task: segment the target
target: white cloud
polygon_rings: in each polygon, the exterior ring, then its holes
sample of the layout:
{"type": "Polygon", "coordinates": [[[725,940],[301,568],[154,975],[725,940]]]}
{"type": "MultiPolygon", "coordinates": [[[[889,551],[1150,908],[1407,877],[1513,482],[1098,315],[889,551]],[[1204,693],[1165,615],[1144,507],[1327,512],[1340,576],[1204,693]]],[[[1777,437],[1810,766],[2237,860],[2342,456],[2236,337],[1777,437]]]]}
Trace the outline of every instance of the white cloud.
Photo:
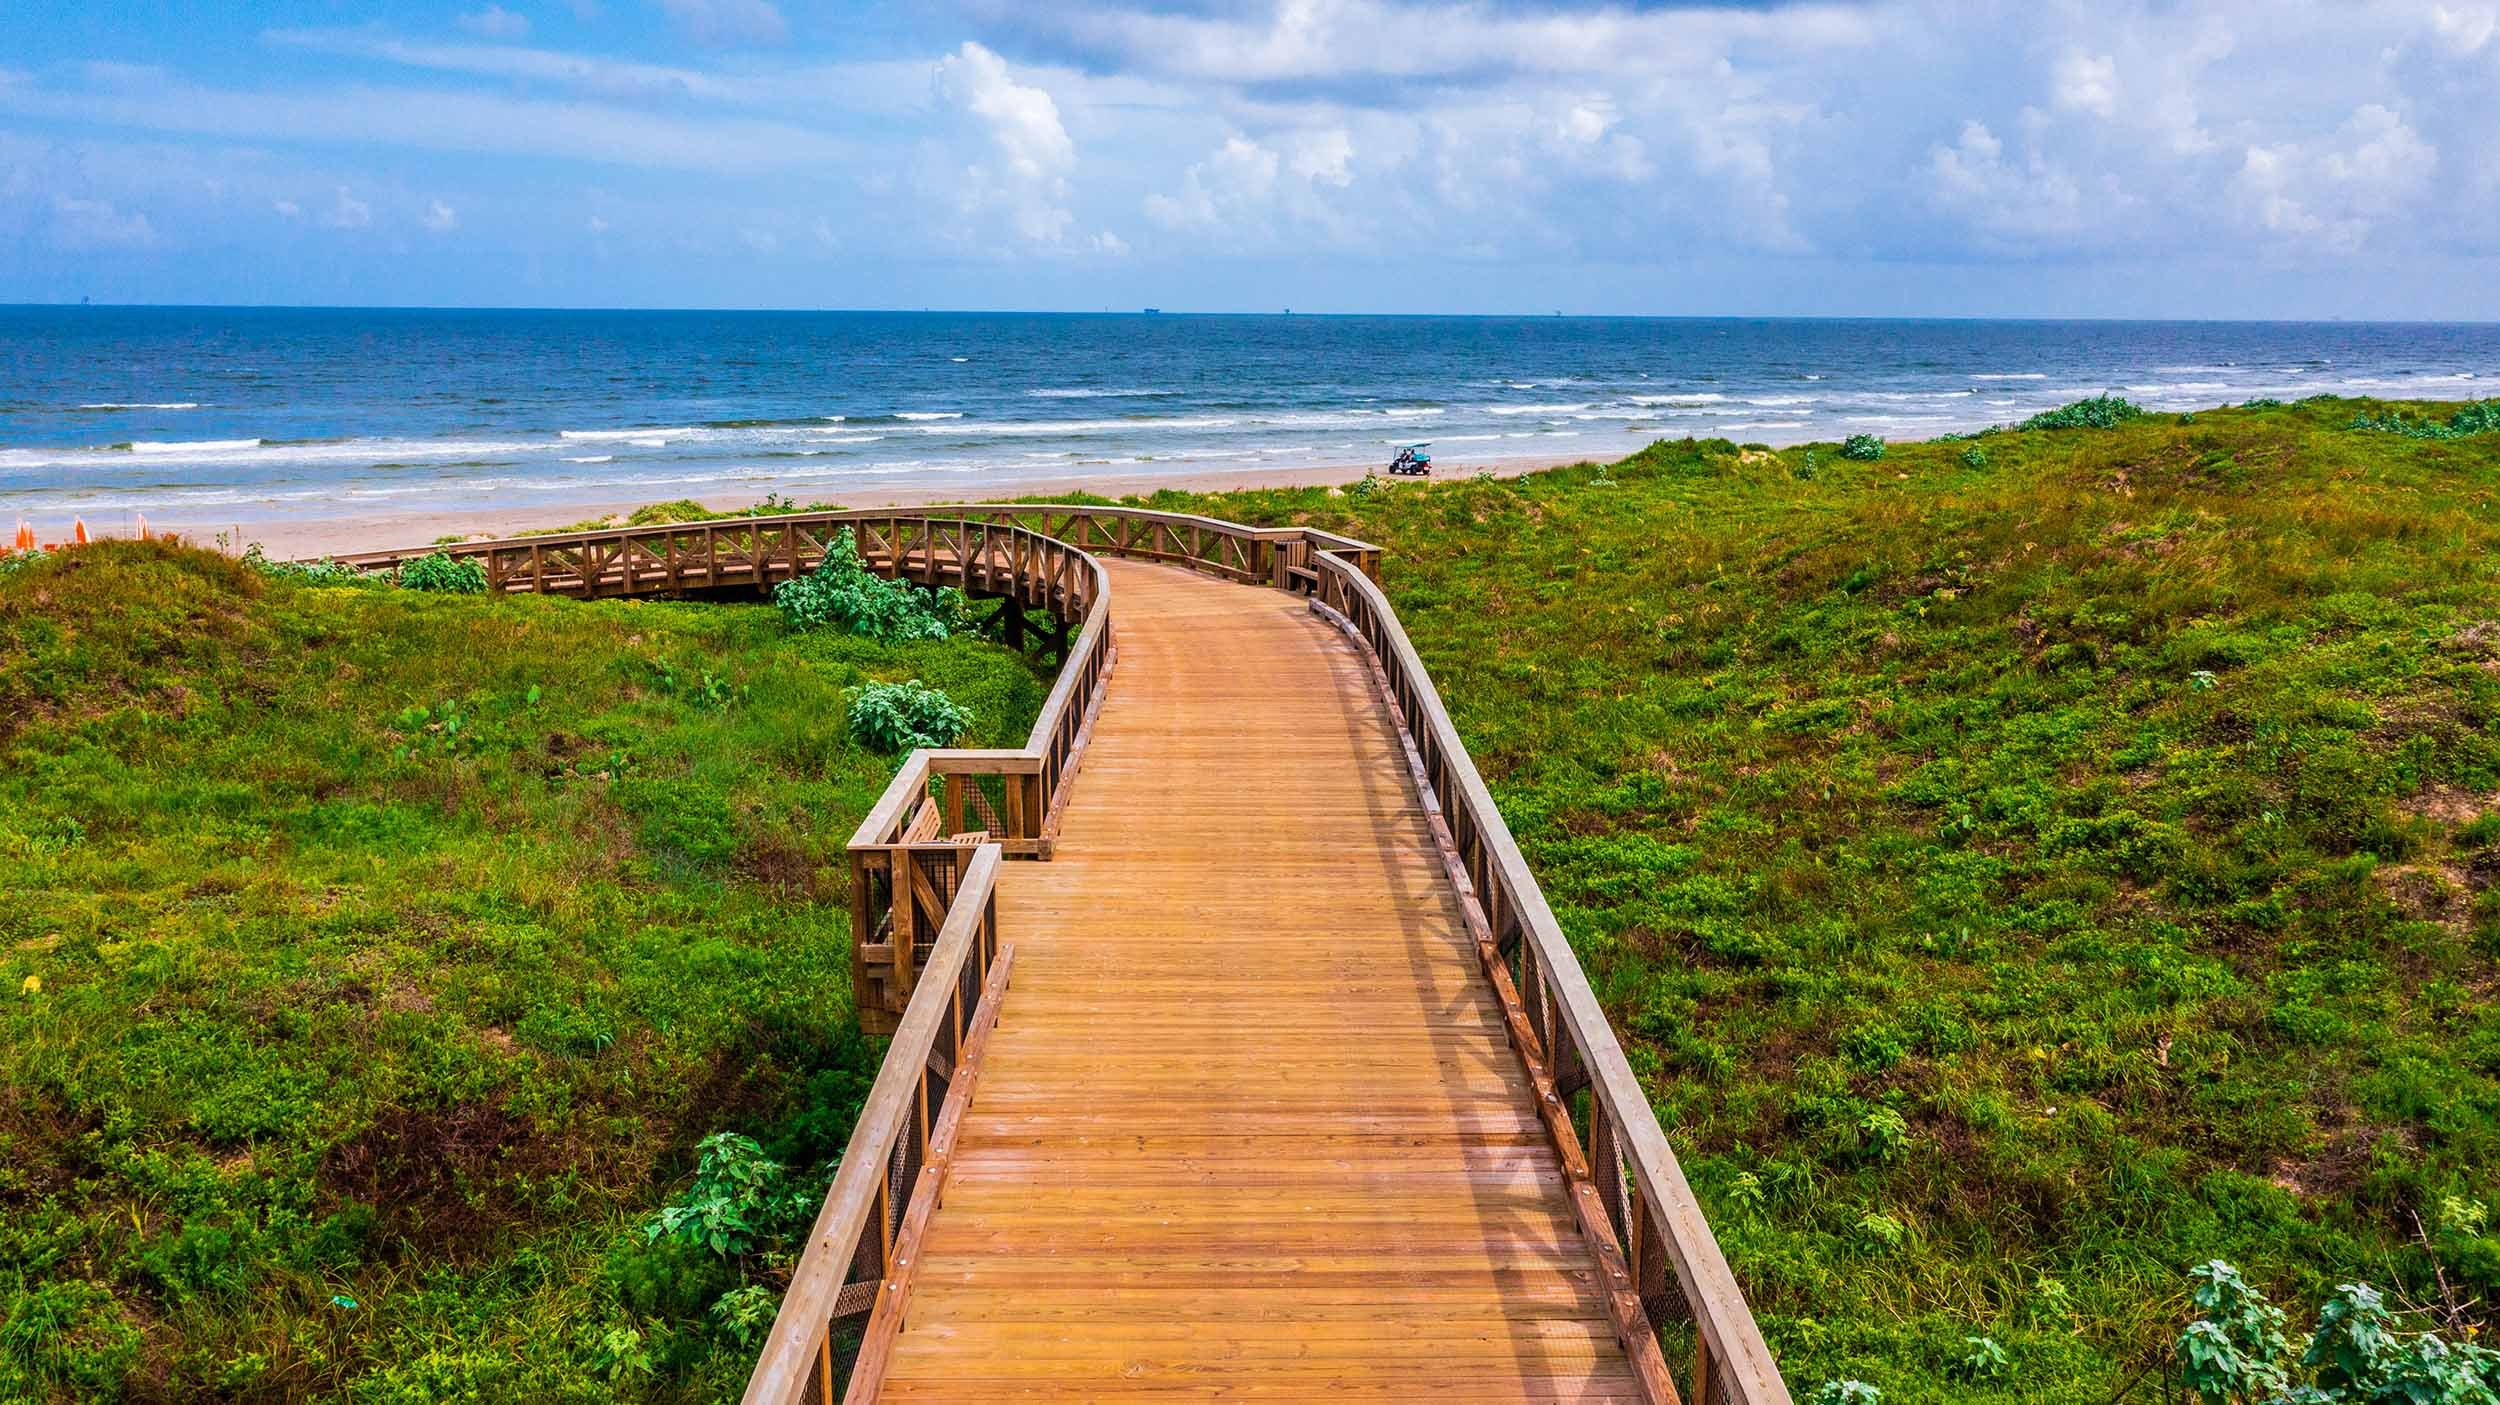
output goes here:
{"type": "Polygon", "coordinates": [[[1292,175],[1304,181],[1344,188],[1351,184],[1354,147],[1349,133],[1341,127],[1303,134],[1293,141],[1288,166],[1292,175]]]}
{"type": "Polygon", "coordinates": [[[505,9],[498,4],[490,3],[481,10],[459,15],[457,21],[460,28],[481,37],[501,41],[516,41],[527,37],[531,25],[526,16],[505,9]]]}
{"type": "Polygon", "coordinates": [[[430,232],[445,233],[456,228],[458,221],[456,209],[440,200],[432,200],[422,220],[423,227],[430,232]]]}
{"type": "Polygon", "coordinates": [[[1281,160],[1274,150],[1239,135],[1230,137],[1205,160],[1192,164],[1185,172],[1178,195],[1151,194],[1142,205],[1148,219],[1174,230],[1215,230],[1230,227],[1247,234],[1251,220],[1263,221],[1276,189],[1281,160]]]}
{"type": "Polygon", "coordinates": [[[584,225],[585,231],[595,237],[606,234],[611,227],[609,222],[601,216],[594,214],[587,218],[584,225]]]}
{"type": "Polygon", "coordinates": [[[659,0],[660,8],[693,39],[703,44],[776,44],[788,39],[787,22],[771,0],[659,0]]]}
{"type": "Polygon", "coordinates": [[[2087,111],[2108,118],[2115,112],[2118,99],[2117,67],[2114,57],[2089,55],[2079,50],[2069,50],[2058,60],[2054,75],[2054,99],[2059,108],[2087,111]]]}
{"type": "Polygon", "coordinates": [[[2453,53],[2468,57],[2479,54],[2500,30],[2500,8],[2489,4],[2468,4],[2452,7],[2443,3],[2430,6],[2430,20],[2434,33],[2453,53]]]}
{"type": "Polygon", "coordinates": [[[685,66],[649,63],[503,44],[430,43],[397,38],[368,28],[280,29],[263,32],[264,42],[318,52],[382,60],[414,68],[547,83],[619,99],[694,98],[720,102],[738,102],[770,95],[770,86],[747,79],[730,79],[685,66]]]}
{"type": "Polygon", "coordinates": [[[2233,183],[2234,192],[2255,223],[2288,244],[2336,254],[2351,254],[2362,247],[2380,223],[2399,218],[2428,190],[2439,154],[2392,109],[2375,103],[2362,105],[2330,140],[2249,146],[2233,183]]]}
{"type": "Polygon", "coordinates": [[[1140,70],[1217,82],[1263,82],[1388,75],[1655,73],[1705,67],[1736,46],[1759,45],[1793,50],[1864,45],[1881,33],[1881,21],[1855,6],[1827,3],[1785,5],[1766,10],[1692,6],[1648,11],[1614,7],[1538,14],[1480,5],[1449,6],[1385,3],[1381,0],[1277,0],[1262,17],[1236,18],[1119,10],[1053,9],[1045,20],[1082,44],[1110,51],[1140,70]]]}
{"type": "Polygon", "coordinates": [[[973,119],[987,136],[988,158],[965,165],[956,202],[969,215],[993,209],[1003,212],[1020,240],[1050,246],[1064,239],[1074,219],[1068,204],[1076,152],[1051,94],[1040,87],[1017,83],[1002,58],[978,43],[968,42],[939,63],[936,80],[939,94],[973,119]]]}
{"type": "Polygon", "coordinates": [[[64,250],[81,251],[109,248],[145,248],[157,244],[157,235],[145,212],[123,212],[109,201],[54,195],[50,231],[53,243],[64,250]]]}
{"type": "Polygon", "coordinates": [[[323,217],[323,223],[329,227],[344,230],[357,230],[369,227],[371,223],[371,209],[368,203],[353,197],[348,187],[341,186],[336,189],[334,207],[323,217]]]}
{"type": "Polygon", "coordinates": [[[30,85],[0,88],[0,110],[58,120],[230,137],[542,156],[624,165],[724,172],[775,170],[847,162],[859,156],[859,145],[813,128],[778,121],[646,111],[622,104],[516,98],[484,93],[359,86],[304,92],[259,92],[172,85],[150,89],[100,91],[47,89],[30,85]]]}
{"type": "Polygon", "coordinates": [[[1957,143],[1932,147],[1924,177],[1934,206],[1966,221],[1993,240],[2028,245],[2067,243],[2083,231],[2087,217],[2083,192],[2073,177],[2035,153],[2009,162],[2003,143],[1983,122],[1966,121],[1957,143]]]}
{"type": "Polygon", "coordinates": [[[1615,264],[1670,280],[1711,261],[1803,251],[1912,268],[2054,255],[2213,262],[2266,254],[2382,254],[2388,270],[2494,255],[2500,199],[2500,0],[2065,0],[1973,7],[1964,0],[1461,0],[1205,0],[1039,5],[983,0],[955,12],[981,42],[913,54],[890,27],[825,35],[834,56],[706,55],[687,39],[747,45],[786,37],[800,11],[752,0],[638,0],[613,12],[598,54],[533,46],[494,13],[575,34],[562,3],[449,0],[440,18],[482,21],[432,38],[400,38],[381,25],[266,31],[263,42],[360,62],[288,65],[298,81],[212,84],[71,58],[0,78],[0,215],[39,243],[57,190],[186,231],[241,213],[339,224],[332,188],[361,192],[373,227],[424,228],[438,177],[412,150],[497,158],[478,178],[577,191],[601,216],[558,209],[538,237],[583,240],[565,221],[614,220],[642,250],[730,248],[761,231],[785,254],[840,245],[861,264],[950,244],[959,252],[1086,257],[1250,254],[1320,270],[1341,250],[1377,257],[1430,232],[1432,258],[1406,262],[1399,277],[1452,257],[1550,269],[1615,264]],[[9,161],[9,130],[43,132],[24,181],[9,161]],[[118,144],[110,170],[83,171],[87,154],[118,144]]]}

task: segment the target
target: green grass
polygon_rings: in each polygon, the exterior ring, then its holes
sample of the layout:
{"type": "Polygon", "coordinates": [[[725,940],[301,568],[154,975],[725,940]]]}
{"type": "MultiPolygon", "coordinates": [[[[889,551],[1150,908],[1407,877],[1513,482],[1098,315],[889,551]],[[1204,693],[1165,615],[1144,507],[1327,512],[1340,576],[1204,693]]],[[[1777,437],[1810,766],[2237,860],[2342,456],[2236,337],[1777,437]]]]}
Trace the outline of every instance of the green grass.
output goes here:
{"type": "Polygon", "coordinates": [[[844,690],[871,681],[920,677],[972,708],[975,744],[1016,744],[1044,686],[1015,654],[969,638],[901,646],[788,630],[766,606],[466,598],[292,583],[205,553],[113,542],[0,574],[0,1399],[717,1399],[735,1395],[753,1356],[711,1307],[747,1278],[776,1289],[787,1261],[647,1244],[641,1226],[689,1185],[699,1139],[726,1129],[810,1175],[837,1153],[876,1060],[851,1023],[841,846],[893,767],[848,739],[844,690]]]}
{"type": "Polygon", "coordinates": [[[2366,1279],[2420,1302],[2500,1297],[2500,1245],[2474,1207],[2500,1207],[2500,537],[2500,437],[2425,441],[2352,429],[2387,406],[2336,401],[1990,434],[1976,459],[1963,443],[1893,444],[1880,462],[1713,443],[1662,444],[1612,467],[1389,488],[1362,500],[1321,490],[1153,498],[1151,505],[1342,530],[1387,546],[1386,585],[1601,994],[1800,1396],[1828,1377],[1863,1377],[1898,1402],[2107,1401],[2166,1352],[2188,1316],[2185,1270],[2222,1255],[2285,1302],[2321,1302],[2339,1280],[2366,1279]],[[2007,1368],[1976,1381],[1968,1336],[2003,1344],[2007,1368]]]}
{"type": "MultiPolygon", "coordinates": [[[[2500,436],[2429,439],[2354,430],[2413,407],[2333,401],[1990,433],[1979,443],[1891,444],[1882,460],[1694,442],[1519,480],[1154,498],[1151,505],[1342,529],[1389,546],[1387,585],[1589,970],[1802,1399],[1826,1378],[1863,1377],[1894,1402],[2106,1402],[2166,1352],[2190,1313],[2185,1270],[2218,1255],[2303,1309],[2359,1278],[2424,1304],[2500,1291],[2500,615],[2500,436]]],[[[749,1356],[712,1304],[773,1266],[647,1246],[638,1226],[697,1186],[695,1143],[734,1130],[774,1158],[814,1167],[836,1146],[874,1060],[849,1031],[837,850],[890,766],[846,740],[843,688],[917,676],[973,708],[976,744],[1014,744],[1039,699],[1030,671],[990,646],[793,636],[755,607],[494,600],[263,583],[212,557],[117,545],[0,573],[0,1373],[0,1395],[713,1398],[733,1393],[749,1356]]]]}

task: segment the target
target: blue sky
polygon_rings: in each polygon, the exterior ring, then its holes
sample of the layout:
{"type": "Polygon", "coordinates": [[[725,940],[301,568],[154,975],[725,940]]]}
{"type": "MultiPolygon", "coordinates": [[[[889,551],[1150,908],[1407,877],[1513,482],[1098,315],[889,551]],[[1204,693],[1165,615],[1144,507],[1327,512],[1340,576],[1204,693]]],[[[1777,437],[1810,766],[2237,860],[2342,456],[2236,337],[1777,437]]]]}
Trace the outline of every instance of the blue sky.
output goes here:
{"type": "Polygon", "coordinates": [[[1776,5],[1408,4],[1393,0],[1207,0],[1167,7],[1075,0],[842,4],[824,0],[454,0],[450,3],[125,4],[19,0],[0,10],[0,301],[646,306],[1060,308],[1906,315],[2500,317],[2500,0],[2218,0],[2215,4],[1902,1],[1776,5]]]}

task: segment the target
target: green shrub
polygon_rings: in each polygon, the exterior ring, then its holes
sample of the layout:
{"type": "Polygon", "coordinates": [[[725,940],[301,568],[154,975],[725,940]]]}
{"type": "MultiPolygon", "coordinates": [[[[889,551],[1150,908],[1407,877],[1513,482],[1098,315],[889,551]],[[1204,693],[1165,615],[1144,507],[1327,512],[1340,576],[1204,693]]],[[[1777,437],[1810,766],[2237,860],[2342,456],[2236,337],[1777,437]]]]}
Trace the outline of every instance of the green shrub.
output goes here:
{"type": "Polygon", "coordinates": [[[1974,445],[1965,449],[1960,456],[1960,462],[1967,468],[1978,470],[1988,466],[1988,457],[1984,449],[1974,445]]]}
{"type": "Polygon", "coordinates": [[[2285,1315],[2226,1263],[2216,1259],[2190,1273],[2198,1282],[2192,1298],[2202,1314],[2179,1337],[2176,1348],[2183,1383],[2208,1405],[2500,1405],[2500,1354],[2468,1341],[2453,1344],[2433,1331],[2411,1330],[2388,1309],[2380,1292],[2365,1283],[2341,1282],[2320,1309],[2316,1328],[2295,1363],[2281,1330],[2285,1315]],[[2312,1377],[2296,1383],[2295,1373],[2312,1377]]]}
{"type": "MultiPolygon", "coordinates": [[[[334,560],[303,562],[274,560],[266,556],[259,544],[254,544],[245,551],[244,561],[266,578],[310,586],[365,586],[385,583],[381,577],[367,575],[334,560]]],[[[478,572],[478,590],[483,591],[483,572],[478,572]]]]}
{"type": "Polygon", "coordinates": [[[2450,440],[2500,432],[2500,398],[2466,404],[2444,419],[2413,418],[2397,412],[2376,417],[2357,415],[2351,427],[2357,431],[2388,433],[2422,440],[2450,440]]]}
{"type": "Polygon", "coordinates": [[[1869,434],[1856,434],[1848,437],[1844,442],[1841,452],[1844,458],[1855,461],[1875,461],[1883,458],[1886,451],[1884,441],[1877,436],[1869,434]]]}
{"type": "Polygon", "coordinates": [[[2138,406],[2119,396],[2105,395],[2079,400],[2063,407],[2036,415],[2023,422],[2020,427],[2025,430],[2080,428],[2108,429],[2141,417],[2145,412],[2138,406]]]}
{"type": "Polygon", "coordinates": [[[844,527],[835,537],[816,571],[775,587],[774,601],[791,627],[804,630],[832,627],[885,642],[946,639],[963,621],[963,598],[960,591],[928,589],[874,575],[861,563],[853,530],[844,527]]]}
{"type": "Polygon", "coordinates": [[[1827,1380],[1808,1398],[1807,1405],[1882,1405],[1882,1392],[1872,1385],[1860,1380],[1827,1380]]]}
{"type": "Polygon", "coordinates": [[[443,552],[437,552],[401,566],[398,583],[405,589],[457,594],[483,594],[487,588],[484,567],[475,561],[456,559],[443,552]]]}
{"type": "Polygon", "coordinates": [[[20,570],[34,566],[49,558],[50,553],[38,550],[0,552],[0,580],[20,570]]]}
{"type": "Polygon", "coordinates": [[[853,691],[847,717],[850,734],[855,742],[883,751],[892,752],[948,746],[970,726],[973,714],[943,693],[914,679],[901,683],[871,683],[853,691]]]}
{"type": "Polygon", "coordinates": [[[756,1240],[772,1232],[781,1210],[783,1168],[765,1155],[753,1139],[725,1131],[707,1136],[699,1146],[700,1157],[693,1183],[679,1201],[660,1210],[644,1227],[647,1240],[669,1239],[703,1248],[723,1258],[745,1253],[756,1240]]]}
{"type": "Polygon", "coordinates": [[[2004,1347],[1988,1335],[1965,1336],[1966,1353],[1952,1364],[1950,1374],[1965,1382],[1975,1384],[1998,1380],[2006,1375],[2010,1362],[2004,1347]]]}

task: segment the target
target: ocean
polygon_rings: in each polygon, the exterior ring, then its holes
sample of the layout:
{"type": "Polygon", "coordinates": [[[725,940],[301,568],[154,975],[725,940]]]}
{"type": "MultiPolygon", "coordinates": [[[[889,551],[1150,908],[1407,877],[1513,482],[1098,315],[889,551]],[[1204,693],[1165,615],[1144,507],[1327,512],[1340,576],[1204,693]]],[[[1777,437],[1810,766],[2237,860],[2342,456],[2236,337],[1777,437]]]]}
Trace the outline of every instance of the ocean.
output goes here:
{"type": "Polygon", "coordinates": [[[0,307],[0,520],[82,517],[108,531],[141,514],[159,522],[309,520],[441,511],[513,511],[663,499],[841,501],[847,492],[1007,493],[1040,482],[1385,463],[1398,444],[1427,440],[1443,474],[1527,461],[1619,457],[1655,439],[1716,436],[1780,444],[1866,433],[1909,439],[2004,422],[2105,390],[2163,410],[2322,394],[2462,399],[2500,393],[2500,325],[1130,315],[0,307]]]}

